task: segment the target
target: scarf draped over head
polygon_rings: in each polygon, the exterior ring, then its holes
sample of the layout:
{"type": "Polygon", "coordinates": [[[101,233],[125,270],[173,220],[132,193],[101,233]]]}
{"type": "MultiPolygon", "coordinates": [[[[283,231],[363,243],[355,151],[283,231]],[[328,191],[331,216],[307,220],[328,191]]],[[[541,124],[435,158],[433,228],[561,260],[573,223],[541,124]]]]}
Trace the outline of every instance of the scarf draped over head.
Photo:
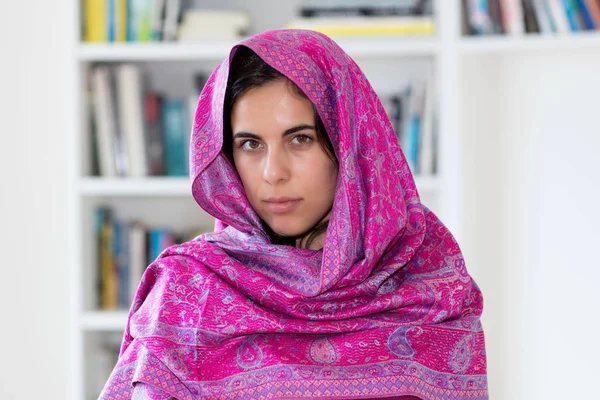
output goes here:
{"type": "Polygon", "coordinates": [[[482,311],[482,293],[468,273],[457,241],[437,217],[421,203],[413,178],[382,104],[359,67],[334,41],[319,33],[300,30],[281,30],[262,33],[241,42],[213,72],[199,98],[190,145],[192,192],[197,203],[217,220],[215,231],[183,244],[169,247],[146,269],[130,312],[118,362],[103,392],[102,398],[129,398],[137,389],[180,399],[383,398],[411,395],[426,399],[487,399],[486,357],[480,316],[482,311]],[[260,220],[249,203],[237,173],[222,150],[224,97],[232,58],[239,45],[252,49],[262,60],[294,82],[317,108],[340,163],[335,198],[322,251],[272,244],[260,220]]]}

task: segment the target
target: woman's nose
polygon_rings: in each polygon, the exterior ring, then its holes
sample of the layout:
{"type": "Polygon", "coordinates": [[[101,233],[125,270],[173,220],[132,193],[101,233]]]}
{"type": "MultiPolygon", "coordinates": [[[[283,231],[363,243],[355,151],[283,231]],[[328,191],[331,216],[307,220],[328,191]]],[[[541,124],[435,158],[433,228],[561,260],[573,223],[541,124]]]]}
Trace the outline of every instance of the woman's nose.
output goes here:
{"type": "Polygon", "coordinates": [[[290,176],[290,170],[288,164],[288,160],[285,152],[276,149],[269,151],[265,159],[263,173],[263,177],[265,181],[272,185],[276,185],[278,183],[283,182],[288,180],[290,176]]]}

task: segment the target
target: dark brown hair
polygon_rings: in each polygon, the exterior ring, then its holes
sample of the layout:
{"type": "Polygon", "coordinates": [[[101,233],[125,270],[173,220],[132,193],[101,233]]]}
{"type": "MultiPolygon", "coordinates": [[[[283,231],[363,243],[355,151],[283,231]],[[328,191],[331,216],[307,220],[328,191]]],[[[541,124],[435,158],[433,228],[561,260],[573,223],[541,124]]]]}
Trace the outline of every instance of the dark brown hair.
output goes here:
{"type": "MultiPolygon", "coordinates": [[[[284,80],[288,82],[296,93],[304,98],[309,99],[302,90],[285,76],[267,64],[255,52],[244,46],[237,48],[231,63],[225,97],[223,127],[223,151],[234,167],[233,152],[233,135],[231,125],[231,112],[236,100],[250,89],[263,86],[268,83],[280,80],[284,80]]],[[[292,246],[296,246],[296,240],[300,238],[300,245],[304,244],[307,248],[318,236],[326,231],[329,220],[317,224],[306,233],[298,237],[287,237],[276,234],[264,221],[263,226],[271,238],[272,243],[292,246]]],[[[334,150],[323,123],[313,103],[313,111],[315,122],[317,140],[327,155],[338,168],[339,166],[334,150]]]]}

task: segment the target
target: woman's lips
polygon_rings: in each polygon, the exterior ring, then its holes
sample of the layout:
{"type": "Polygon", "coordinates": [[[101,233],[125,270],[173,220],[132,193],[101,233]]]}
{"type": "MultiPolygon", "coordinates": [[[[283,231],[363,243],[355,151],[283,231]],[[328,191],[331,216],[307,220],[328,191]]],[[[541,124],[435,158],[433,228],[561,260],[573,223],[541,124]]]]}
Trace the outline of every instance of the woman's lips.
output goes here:
{"type": "Polygon", "coordinates": [[[268,200],[264,201],[266,207],[270,212],[275,213],[287,213],[293,211],[298,205],[301,199],[279,199],[275,200],[268,200]]]}

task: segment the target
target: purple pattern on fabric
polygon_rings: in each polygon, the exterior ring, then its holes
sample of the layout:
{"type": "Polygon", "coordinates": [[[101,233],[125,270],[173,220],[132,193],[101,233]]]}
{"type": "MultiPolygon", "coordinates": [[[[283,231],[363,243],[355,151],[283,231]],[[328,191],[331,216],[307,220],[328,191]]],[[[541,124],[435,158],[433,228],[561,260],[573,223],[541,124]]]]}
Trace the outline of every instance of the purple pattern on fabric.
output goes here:
{"type": "Polygon", "coordinates": [[[141,382],[180,399],[387,398],[410,395],[426,399],[488,399],[484,336],[479,318],[483,307],[481,292],[468,273],[457,241],[436,216],[421,203],[413,178],[380,101],[358,66],[329,37],[302,29],[265,32],[241,42],[298,85],[316,106],[330,137],[340,166],[335,198],[323,250],[318,251],[271,244],[247,198],[234,168],[222,153],[223,102],[230,61],[236,49],[211,75],[198,101],[190,147],[192,194],[199,205],[217,219],[215,231],[164,251],[146,270],[131,309],[118,362],[102,395],[102,399],[130,399],[134,383],[141,382]]]}

